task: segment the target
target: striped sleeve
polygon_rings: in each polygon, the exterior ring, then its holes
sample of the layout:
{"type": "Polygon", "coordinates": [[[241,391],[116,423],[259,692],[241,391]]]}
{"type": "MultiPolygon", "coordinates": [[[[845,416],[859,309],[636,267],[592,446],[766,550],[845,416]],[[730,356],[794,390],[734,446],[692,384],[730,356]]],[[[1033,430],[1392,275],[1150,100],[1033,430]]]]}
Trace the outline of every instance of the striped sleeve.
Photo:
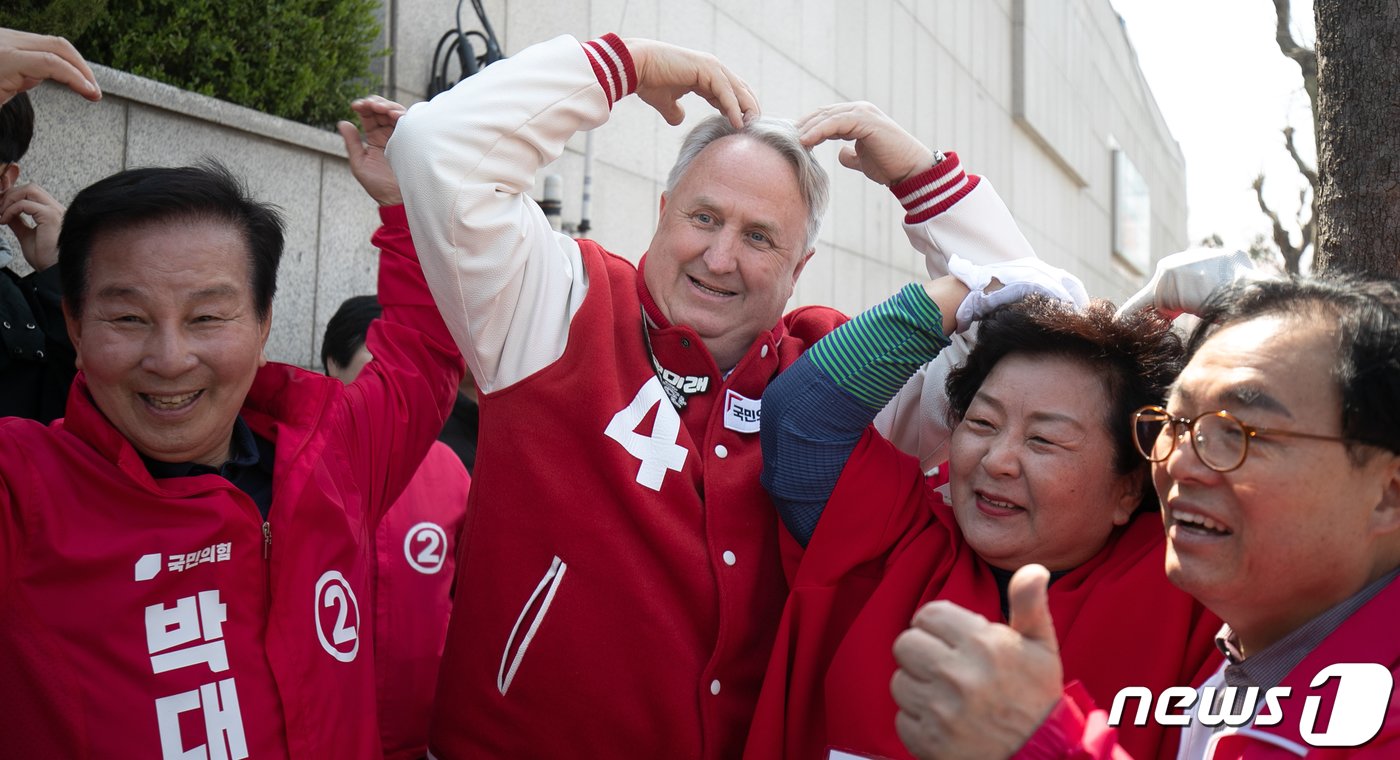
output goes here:
{"type": "Polygon", "coordinates": [[[855,447],[876,413],[835,382],[827,373],[812,362],[808,351],[769,384],[763,395],[763,422],[760,428],[763,466],[759,481],[769,493],[785,526],[800,545],[806,546],[855,447]]]}
{"type": "Polygon", "coordinates": [[[621,98],[634,92],[637,85],[636,71],[630,54],[622,40],[613,33],[609,33],[598,38],[581,43],[600,85],[607,96],[610,109],[621,98]]]}
{"type": "Polygon", "coordinates": [[[948,152],[944,160],[924,171],[892,187],[892,191],[906,211],[905,224],[916,224],[926,221],[949,209],[959,200],[971,192],[981,180],[979,176],[966,174],[956,153],[948,152]]]}
{"type": "Polygon", "coordinates": [[[949,342],[942,332],[942,316],[939,308],[921,284],[909,284],[894,296],[842,325],[808,350],[808,356],[841,387],[871,409],[878,410],[884,407],[916,372],[935,357],[949,342]]]}

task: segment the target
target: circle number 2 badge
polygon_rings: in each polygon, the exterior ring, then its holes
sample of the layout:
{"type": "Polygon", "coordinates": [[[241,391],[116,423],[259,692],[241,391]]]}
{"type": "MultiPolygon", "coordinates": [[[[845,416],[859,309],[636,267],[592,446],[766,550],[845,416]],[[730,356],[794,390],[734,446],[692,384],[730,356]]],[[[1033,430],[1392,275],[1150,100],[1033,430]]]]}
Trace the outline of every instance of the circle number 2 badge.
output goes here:
{"type": "Polygon", "coordinates": [[[315,589],[315,618],[318,637],[322,646],[332,657],[342,662],[352,662],[357,655],[360,641],[358,631],[361,621],[356,597],[349,583],[339,571],[327,571],[318,580],[315,589]]]}
{"type": "Polygon", "coordinates": [[[418,572],[429,575],[438,573],[444,565],[447,552],[447,537],[443,528],[432,522],[425,521],[415,525],[408,531],[404,543],[404,551],[409,565],[418,572]]]}

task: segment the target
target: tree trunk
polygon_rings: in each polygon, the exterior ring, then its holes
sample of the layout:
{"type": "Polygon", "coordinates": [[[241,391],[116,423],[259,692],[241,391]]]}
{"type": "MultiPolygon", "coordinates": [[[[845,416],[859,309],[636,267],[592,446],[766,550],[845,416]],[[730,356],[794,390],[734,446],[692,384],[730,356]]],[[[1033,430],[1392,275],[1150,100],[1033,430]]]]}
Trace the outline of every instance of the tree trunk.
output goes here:
{"type": "Polygon", "coordinates": [[[1318,78],[1319,182],[1315,272],[1346,271],[1400,279],[1400,0],[1316,0],[1318,78]]]}

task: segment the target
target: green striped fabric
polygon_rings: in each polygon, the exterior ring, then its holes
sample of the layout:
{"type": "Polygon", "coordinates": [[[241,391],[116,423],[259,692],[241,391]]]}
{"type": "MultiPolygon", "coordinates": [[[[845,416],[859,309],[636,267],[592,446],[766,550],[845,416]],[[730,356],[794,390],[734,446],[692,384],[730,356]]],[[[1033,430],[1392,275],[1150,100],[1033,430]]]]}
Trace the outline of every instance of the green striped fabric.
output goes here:
{"type": "Polygon", "coordinates": [[[908,285],[891,298],[857,316],[825,337],[807,352],[810,359],[837,383],[870,409],[882,409],[917,370],[935,357],[950,341],[942,332],[942,315],[938,306],[919,283],[908,285]]]}

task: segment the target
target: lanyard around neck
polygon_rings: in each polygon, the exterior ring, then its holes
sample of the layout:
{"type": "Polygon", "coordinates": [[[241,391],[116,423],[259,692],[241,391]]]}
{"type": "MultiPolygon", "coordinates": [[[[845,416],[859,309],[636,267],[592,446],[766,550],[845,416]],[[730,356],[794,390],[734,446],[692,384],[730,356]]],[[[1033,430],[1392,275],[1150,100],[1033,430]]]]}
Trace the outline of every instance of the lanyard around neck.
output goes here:
{"type": "Polygon", "coordinates": [[[644,307],[641,311],[641,327],[643,340],[654,372],[672,406],[678,411],[683,410],[688,402],[687,396],[708,392],[710,376],[683,376],[665,369],[656,357],[649,334],[647,317],[644,307]]]}

